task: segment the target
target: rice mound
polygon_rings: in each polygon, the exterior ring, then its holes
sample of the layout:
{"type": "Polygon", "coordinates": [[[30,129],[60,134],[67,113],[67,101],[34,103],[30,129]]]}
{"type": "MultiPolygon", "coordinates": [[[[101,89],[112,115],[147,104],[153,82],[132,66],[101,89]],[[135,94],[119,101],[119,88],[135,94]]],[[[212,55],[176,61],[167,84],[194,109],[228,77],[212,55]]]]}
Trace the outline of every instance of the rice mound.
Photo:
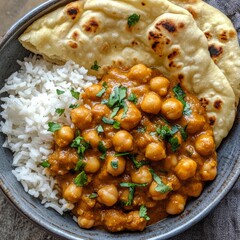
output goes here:
{"type": "Polygon", "coordinates": [[[72,104],[81,104],[81,99],[77,101],[71,94],[71,88],[81,93],[83,89],[89,86],[96,81],[95,77],[87,75],[87,70],[71,61],[62,66],[58,66],[47,62],[38,56],[34,55],[24,59],[24,62],[17,61],[20,66],[20,70],[14,73],[7,79],[4,87],[0,90],[0,94],[7,93],[8,97],[2,97],[1,100],[3,102],[1,115],[4,120],[0,124],[0,129],[7,137],[3,147],[9,148],[13,153],[13,165],[14,169],[12,172],[18,180],[23,186],[25,191],[36,198],[40,198],[45,207],[52,207],[61,214],[65,211],[72,209],[73,205],[64,200],[59,198],[58,192],[55,188],[55,181],[40,164],[40,163],[48,158],[48,155],[52,153],[53,134],[48,131],[48,122],[56,122],[64,124],[71,125],[70,110],[69,106],[72,104]],[[57,108],[65,109],[65,113],[60,116],[55,112],[57,108]],[[63,91],[65,92],[58,96],[56,89],[63,91]]]}

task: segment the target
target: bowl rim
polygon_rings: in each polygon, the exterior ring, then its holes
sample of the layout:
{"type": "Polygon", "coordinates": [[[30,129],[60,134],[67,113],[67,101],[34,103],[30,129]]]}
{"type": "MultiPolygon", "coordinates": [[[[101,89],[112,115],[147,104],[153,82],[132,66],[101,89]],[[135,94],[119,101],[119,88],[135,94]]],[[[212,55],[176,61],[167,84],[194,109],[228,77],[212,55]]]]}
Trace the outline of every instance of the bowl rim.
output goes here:
{"type": "MultiPolygon", "coordinates": [[[[154,240],[161,239],[167,239],[171,237],[175,236],[185,231],[194,225],[205,217],[215,208],[231,189],[234,185],[238,179],[240,175],[240,168],[238,168],[236,172],[232,175],[231,179],[225,187],[223,191],[221,191],[219,195],[201,212],[191,219],[186,223],[164,234],[159,238],[159,236],[153,237],[148,239],[154,240]]],[[[2,38],[0,42],[0,52],[19,28],[23,27],[25,24],[30,25],[34,20],[34,16],[39,15],[40,12],[45,11],[49,12],[54,9],[63,5],[63,4],[75,1],[76,0],[49,0],[34,8],[22,17],[12,25],[2,38]]],[[[20,214],[24,216],[37,226],[50,233],[54,235],[63,239],[83,240],[83,238],[77,238],[69,233],[68,233],[61,229],[56,226],[50,226],[42,221],[38,221],[36,217],[19,205],[15,203],[17,203],[11,195],[4,182],[0,180],[0,188],[11,204],[20,214]]],[[[240,111],[240,107],[239,105],[237,113],[240,111]]],[[[240,161],[240,155],[237,160],[240,161]]]]}

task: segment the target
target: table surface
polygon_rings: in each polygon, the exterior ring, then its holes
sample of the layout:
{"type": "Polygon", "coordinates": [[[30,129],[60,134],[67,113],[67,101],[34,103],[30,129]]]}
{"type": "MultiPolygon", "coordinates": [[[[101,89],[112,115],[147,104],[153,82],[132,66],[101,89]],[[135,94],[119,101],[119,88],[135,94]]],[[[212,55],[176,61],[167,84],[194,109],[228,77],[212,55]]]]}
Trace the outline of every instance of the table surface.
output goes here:
{"type": "MultiPolygon", "coordinates": [[[[238,180],[234,187],[215,209],[204,219],[200,222],[185,232],[172,239],[175,240],[202,240],[200,239],[209,240],[240,240],[240,181],[238,180]]],[[[37,226],[21,215],[12,207],[1,191],[0,192],[0,240],[47,240],[56,240],[58,239],[37,226]]],[[[0,0],[0,36],[2,36],[13,23],[34,7],[41,3],[45,2],[45,0],[0,0]]]]}

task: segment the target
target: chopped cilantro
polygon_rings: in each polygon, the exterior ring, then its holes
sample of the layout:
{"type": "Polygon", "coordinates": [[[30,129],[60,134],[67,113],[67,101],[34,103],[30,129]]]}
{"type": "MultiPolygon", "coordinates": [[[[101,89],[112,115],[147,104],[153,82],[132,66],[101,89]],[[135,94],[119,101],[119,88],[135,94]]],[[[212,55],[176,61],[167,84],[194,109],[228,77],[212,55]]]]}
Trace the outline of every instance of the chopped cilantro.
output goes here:
{"type": "Polygon", "coordinates": [[[57,131],[61,129],[61,125],[57,123],[52,122],[48,122],[48,128],[49,126],[48,131],[53,132],[57,131]]]}
{"type": "Polygon", "coordinates": [[[156,129],[157,134],[163,139],[165,139],[173,135],[172,134],[172,133],[170,129],[167,125],[163,125],[165,126],[161,126],[156,129]]]}
{"type": "Polygon", "coordinates": [[[102,126],[103,125],[98,125],[96,129],[98,133],[103,133],[104,131],[104,130],[102,126]]]}
{"type": "Polygon", "coordinates": [[[102,141],[99,141],[98,145],[98,149],[102,154],[100,157],[101,160],[104,160],[106,158],[107,150],[102,141]]]}
{"type": "Polygon", "coordinates": [[[111,162],[111,166],[113,169],[117,169],[118,167],[118,161],[116,160],[112,160],[111,162]]]}
{"type": "Polygon", "coordinates": [[[65,93],[65,91],[57,89],[56,88],[57,95],[61,95],[61,94],[65,93]]]}
{"type": "Polygon", "coordinates": [[[187,124],[184,128],[180,126],[179,130],[182,137],[184,141],[186,141],[188,136],[187,131],[186,133],[187,124]]]}
{"type": "Polygon", "coordinates": [[[156,191],[161,193],[165,193],[170,191],[173,189],[171,188],[167,185],[163,183],[160,177],[155,173],[153,169],[150,169],[150,171],[152,175],[154,180],[157,184],[157,186],[155,188],[156,191]]]}
{"type": "Polygon", "coordinates": [[[121,119],[125,118],[127,116],[128,108],[128,107],[125,101],[123,101],[122,104],[124,109],[121,119]]]}
{"type": "Polygon", "coordinates": [[[72,96],[73,97],[78,100],[79,100],[80,93],[76,91],[72,88],[70,91],[72,96]]]}
{"type": "Polygon", "coordinates": [[[91,193],[89,196],[90,199],[93,199],[98,197],[98,194],[96,193],[91,193]]]}
{"type": "Polygon", "coordinates": [[[137,104],[138,100],[137,96],[133,93],[132,92],[128,98],[128,100],[134,103],[135,104],[137,104]]]}
{"type": "Polygon", "coordinates": [[[136,155],[132,154],[128,156],[132,161],[134,165],[137,169],[145,165],[149,165],[149,161],[142,161],[144,160],[140,161],[137,161],[135,156],[136,155]]]}
{"type": "Polygon", "coordinates": [[[79,159],[75,167],[74,171],[79,171],[83,170],[86,164],[85,161],[84,163],[82,159],[79,159]]]}
{"type": "Polygon", "coordinates": [[[135,13],[131,15],[128,17],[128,19],[127,23],[129,27],[131,27],[137,24],[137,23],[140,19],[140,15],[139,15],[135,13]]]}
{"type": "Polygon", "coordinates": [[[140,218],[145,218],[148,222],[150,219],[150,218],[147,214],[147,209],[143,204],[140,208],[139,213],[140,218]]]}
{"type": "Polygon", "coordinates": [[[109,116],[112,118],[116,116],[120,108],[121,107],[115,107],[112,111],[111,115],[109,116]]]}
{"type": "Polygon", "coordinates": [[[120,129],[120,124],[121,126],[120,122],[116,121],[114,121],[113,128],[118,129],[116,130],[120,129]]]}
{"type": "Polygon", "coordinates": [[[141,127],[140,126],[137,128],[137,132],[141,133],[145,133],[146,131],[146,127],[145,126],[141,127]]]}
{"type": "Polygon", "coordinates": [[[94,61],[94,63],[91,67],[92,70],[98,71],[100,67],[97,62],[98,61],[94,61]]]}
{"type": "Polygon", "coordinates": [[[114,124],[114,120],[112,119],[106,118],[108,117],[103,117],[102,120],[104,123],[112,125],[114,124]]]}
{"type": "Polygon", "coordinates": [[[48,168],[52,165],[47,161],[49,160],[46,160],[41,163],[40,164],[41,166],[45,168],[48,168]]]}
{"type": "Polygon", "coordinates": [[[109,98],[107,105],[111,108],[119,106],[123,107],[122,105],[122,101],[126,98],[127,94],[127,88],[125,87],[119,86],[121,87],[117,86],[112,90],[112,91],[109,98]]]}
{"type": "Polygon", "coordinates": [[[121,185],[119,186],[124,187],[143,187],[147,186],[147,183],[140,184],[136,183],[124,182],[119,184],[121,185]]]}
{"type": "Polygon", "coordinates": [[[74,179],[74,181],[73,179],[75,185],[79,187],[85,186],[87,183],[88,179],[86,174],[85,171],[83,171],[77,175],[74,179]]]}
{"type": "Polygon", "coordinates": [[[106,88],[102,88],[96,95],[98,97],[102,97],[102,95],[106,92],[106,88]]]}
{"type": "Polygon", "coordinates": [[[58,114],[59,114],[60,117],[63,113],[64,113],[65,109],[58,108],[54,111],[58,114]]]}
{"type": "Polygon", "coordinates": [[[69,107],[69,108],[74,109],[79,107],[79,104],[71,104],[69,107]]]}
{"type": "Polygon", "coordinates": [[[173,89],[173,91],[175,95],[176,98],[182,103],[184,108],[183,111],[183,115],[190,115],[192,112],[190,106],[184,99],[186,96],[185,92],[182,89],[180,85],[181,84],[177,84],[173,89]]]}
{"type": "Polygon", "coordinates": [[[121,153],[117,153],[113,156],[123,156],[130,155],[130,153],[128,152],[123,152],[121,153]]]}
{"type": "Polygon", "coordinates": [[[73,140],[73,141],[71,145],[71,147],[76,148],[77,148],[77,151],[79,155],[80,159],[83,159],[85,151],[90,148],[90,144],[84,140],[84,138],[80,136],[79,136],[77,137],[73,140]]]}
{"type": "Polygon", "coordinates": [[[176,152],[180,145],[177,137],[172,137],[167,141],[170,143],[172,151],[175,152],[176,152]]]}

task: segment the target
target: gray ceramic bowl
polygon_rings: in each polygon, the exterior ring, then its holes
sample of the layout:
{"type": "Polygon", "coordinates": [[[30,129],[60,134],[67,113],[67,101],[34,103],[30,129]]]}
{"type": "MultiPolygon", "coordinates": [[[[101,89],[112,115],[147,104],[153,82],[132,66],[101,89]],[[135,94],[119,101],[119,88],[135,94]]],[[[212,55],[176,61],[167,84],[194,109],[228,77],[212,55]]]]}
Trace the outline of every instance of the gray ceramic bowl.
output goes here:
{"type": "MultiPolygon", "coordinates": [[[[234,125],[227,138],[218,149],[218,158],[219,164],[218,169],[219,173],[215,181],[207,185],[200,197],[187,205],[186,209],[181,215],[174,217],[170,217],[166,219],[148,227],[144,232],[127,233],[127,232],[115,234],[108,233],[102,230],[88,230],[80,229],[69,214],[61,216],[56,212],[50,209],[46,209],[41,205],[39,200],[32,197],[26,193],[21,185],[16,179],[11,172],[12,153],[8,150],[3,148],[0,149],[0,185],[3,191],[9,199],[15,206],[21,212],[27,217],[42,227],[56,235],[69,239],[129,239],[133,240],[146,239],[166,239],[182,232],[202,219],[218,204],[231,188],[237,179],[240,173],[240,138],[239,111],[234,125]]],[[[40,6],[29,13],[11,28],[4,38],[0,46],[0,87],[2,88],[4,81],[10,74],[18,69],[16,62],[17,58],[21,60],[30,53],[22,48],[17,39],[22,32],[36,19],[69,1],[65,0],[51,0],[40,6]]],[[[2,145],[5,139],[5,135],[0,134],[0,145],[2,145]]],[[[213,0],[213,5],[216,3],[213,0]]],[[[222,7],[225,1],[223,1],[222,7]]]]}

